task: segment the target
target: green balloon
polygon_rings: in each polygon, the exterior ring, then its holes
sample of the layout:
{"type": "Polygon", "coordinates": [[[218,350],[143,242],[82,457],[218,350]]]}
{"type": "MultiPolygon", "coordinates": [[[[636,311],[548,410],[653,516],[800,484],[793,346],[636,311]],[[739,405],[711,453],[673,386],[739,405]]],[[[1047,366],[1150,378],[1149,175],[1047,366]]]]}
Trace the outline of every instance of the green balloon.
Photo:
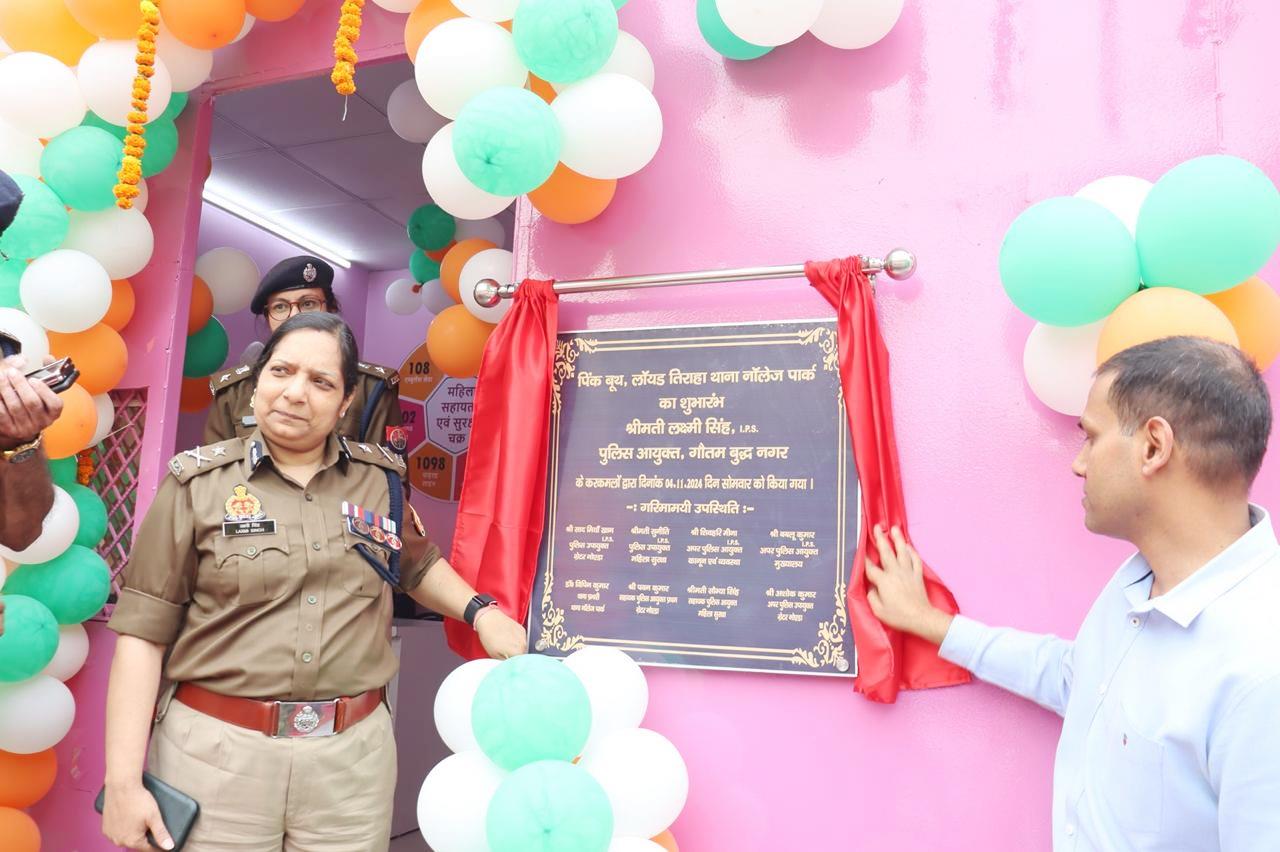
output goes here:
{"type": "Polygon", "coordinates": [[[614,49],[618,36],[617,12],[611,0],[521,0],[513,19],[513,34],[518,55],[527,68],[543,80],[556,83],[571,83],[594,74],[604,66],[614,49]]]}
{"type": "Polygon", "coordinates": [[[586,740],[591,726],[591,708],[586,691],[578,677],[559,660],[535,654],[510,658],[488,674],[479,685],[472,706],[472,724],[477,741],[484,752],[494,763],[509,770],[540,760],[570,760],[579,755],[586,740]]]}
{"type": "Polygon", "coordinates": [[[517,196],[534,190],[549,178],[557,166],[562,146],[562,136],[558,122],[550,106],[541,97],[526,89],[502,86],[489,89],[471,98],[460,111],[454,127],[453,150],[460,169],[469,180],[482,190],[499,196],[517,196]]]}
{"type": "Polygon", "coordinates": [[[0,258],[0,307],[13,308],[24,310],[20,296],[20,283],[22,274],[28,264],[24,261],[0,258]]]}
{"type": "Polygon", "coordinates": [[[189,103],[189,92],[173,92],[168,105],[157,121],[165,121],[172,122],[176,120],[189,103]]]}
{"type": "Polygon", "coordinates": [[[1225,155],[1210,155],[1189,160],[1171,169],[1153,186],[1140,209],[1136,237],[1144,284],[1151,286],[1171,286],[1206,295],[1234,287],[1258,272],[1280,245],[1280,192],[1263,171],[1245,160],[1225,155]]]}
{"type": "Polygon", "coordinates": [[[105,130],[97,127],[79,126],[66,131],[48,142],[41,157],[41,172],[45,181],[67,205],[79,210],[92,211],[106,210],[116,202],[113,191],[123,157],[121,141],[105,130]]]}
{"type": "Polygon", "coordinates": [[[48,464],[54,484],[66,489],[71,485],[78,484],[78,458],[73,455],[62,459],[49,460],[48,464]]]}
{"type": "Polygon", "coordinates": [[[110,591],[110,574],[107,564],[94,550],[73,543],[63,554],[47,562],[21,566],[10,575],[4,586],[5,594],[26,595],[39,601],[46,606],[60,625],[78,624],[97,614],[106,602],[110,591]]]}
{"type": "Polygon", "coordinates": [[[616,10],[620,10],[624,6],[625,6],[628,0],[613,0],[613,4],[616,10]]]}
{"type": "MultiPolygon", "coordinates": [[[[145,141],[146,145],[142,160],[143,177],[150,177],[161,172],[171,164],[176,155],[179,141],[177,128],[173,121],[161,117],[146,125],[145,141]]],[[[127,129],[107,122],[90,111],[82,122],[82,126],[91,126],[106,130],[123,142],[127,135],[127,129]]]]}
{"type": "Polygon", "coordinates": [[[731,31],[724,22],[716,6],[716,0],[697,0],[696,15],[699,28],[704,38],[712,48],[727,58],[737,60],[752,60],[771,52],[772,47],[755,45],[745,41],[731,31]]]}
{"type": "Polygon", "coordinates": [[[45,668],[55,655],[59,639],[58,624],[50,610],[38,600],[18,594],[7,594],[0,597],[4,605],[4,630],[0,637],[0,682],[17,682],[33,677],[45,668]]]}
{"type": "Polygon", "coordinates": [[[426,256],[422,251],[416,251],[411,255],[409,266],[411,274],[417,283],[424,284],[440,276],[441,263],[426,256]]]}
{"type": "Polygon", "coordinates": [[[435,204],[426,204],[416,209],[411,215],[407,224],[407,232],[410,239],[417,247],[426,251],[435,251],[445,248],[454,238],[456,231],[456,221],[454,217],[435,204]]]}
{"type": "Polygon", "coordinates": [[[188,378],[198,378],[207,376],[218,370],[226,361],[229,350],[229,339],[224,327],[216,317],[211,317],[204,327],[187,338],[183,370],[183,375],[188,378]]]}
{"type": "Polygon", "coordinates": [[[607,793],[586,770],[566,762],[547,760],[529,764],[518,769],[505,778],[491,800],[486,817],[486,835],[491,852],[605,852],[610,846],[614,825],[614,815],[607,793]]]}
{"type": "Polygon", "coordinates": [[[24,196],[14,220],[0,237],[0,252],[12,259],[31,259],[57,248],[66,238],[69,227],[69,215],[63,202],[47,185],[36,178],[15,173],[12,177],[22,191],[24,196]]]}
{"type": "Polygon", "coordinates": [[[76,505],[79,513],[79,527],[73,543],[90,548],[96,548],[106,535],[108,525],[106,507],[100,496],[89,488],[78,484],[62,486],[76,505]]]}
{"type": "Polygon", "coordinates": [[[1077,326],[1101,320],[1139,289],[1138,262],[1133,240],[1122,220],[1097,203],[1074,197],[1057,197],[1037,203],[1020,214],[1009,227],[1000,252],[999,268],[1003,286],[1016,307],[1040,322],[1057,326],[1077,326]]]}

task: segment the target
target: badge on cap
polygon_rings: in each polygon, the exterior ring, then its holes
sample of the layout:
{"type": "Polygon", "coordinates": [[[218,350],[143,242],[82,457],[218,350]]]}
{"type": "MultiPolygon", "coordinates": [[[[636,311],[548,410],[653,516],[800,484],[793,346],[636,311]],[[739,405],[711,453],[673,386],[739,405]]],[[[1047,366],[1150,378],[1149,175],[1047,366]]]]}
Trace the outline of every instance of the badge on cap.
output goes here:
{"type": "Polygon", "coordinates": [[[314,265],[310,263],[307,263],[304,268],[302,274],[303,280],[308,284],[312,283],[317,279],[318,271],[314,265]]]}
{"type": "Polygon", "coordinates": [[[267,518],[260,499],[249,492],[246,485],[241,484],[235,486],[231,495],[224,504],[225,513],[223,527],[223,536],[236,536],[266,534],[274,534],[276,530],[276,520],[267,518]]]}
{"type": "Polygon", "coordinates": [[[407,449],[407,432],[403,427],[395,426],[387,426],[385,443],[393,449],[402,453],[407,449]]]}

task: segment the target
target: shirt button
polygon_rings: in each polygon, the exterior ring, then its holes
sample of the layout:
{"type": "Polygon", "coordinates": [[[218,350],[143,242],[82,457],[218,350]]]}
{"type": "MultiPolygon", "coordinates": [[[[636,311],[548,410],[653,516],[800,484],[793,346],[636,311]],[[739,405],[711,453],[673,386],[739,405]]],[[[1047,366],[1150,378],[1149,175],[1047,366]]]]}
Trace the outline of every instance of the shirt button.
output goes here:
{"type": "Polygon", "coordinates": [[[312,654],[309,652],[305,652],[302,656],[302,661],[305,663],[310,663],[312,660],[312,654]]]}
{"type": "Polygon", "coordinates": [[[313,542],[312,546],[313,550],[317,551],[321,550],[322,546],[320,542],[313,542]]]}
{"type": "Polygon", "coordinates": [[[308,623],[305,627],[306,632],[310,632],[314,630],[314,625],[308,623]]]}
{"type": "Polygon", "coordinates": [[[314,595],[309,595],[306,600],[308,604],[313,605],[317,604],[317,597],[314,595]]]}
{"type": "Polygon", "coordinates": [[[1075,835],[1076,829],[1074,825],[1068,824],[1065,828],[1065,832],[1068,837],[1071,837],[1075,835]]]}
{"type": "Polygon", "coordinates": [[[313,494],[308,493],[304,495],[307,502],[313,502],[314,498],[313,494]]]}
{"type": "Polygon", "coordinates": [[[257,548],[254,546],[249,546],[246,550],[246,554],[250,556],[254,556],[257,552],[257,548]]]}
{"type": "Polygon", "coordinates": [[[1129,621],[1130,625],[1135,628],[1139,627],[1142,623],[1140,618],[1137,616],[1132,616],[1129,621]]]}

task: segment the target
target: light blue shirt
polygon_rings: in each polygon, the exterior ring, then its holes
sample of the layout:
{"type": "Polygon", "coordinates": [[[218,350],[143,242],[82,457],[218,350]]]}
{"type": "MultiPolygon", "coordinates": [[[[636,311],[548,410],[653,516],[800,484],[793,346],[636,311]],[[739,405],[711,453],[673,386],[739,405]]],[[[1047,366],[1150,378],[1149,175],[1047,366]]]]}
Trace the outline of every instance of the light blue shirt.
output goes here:
{"type": "Polygon", "coordinates": [[[1091,608],[1075,641],[987,626],[958,615],[939,650],[943,658],[970,669],[978,677],[1028,698],[1065,717],[1054,768],[1052,819],[1054,850],[1229,852],[1280,850],[1280,547],[1267,512],[1251,506],[1252,528],[1229,548],[1165,594],[1151,599],[1152,571],[1139,553],[1125,562],[1091,608]]]}

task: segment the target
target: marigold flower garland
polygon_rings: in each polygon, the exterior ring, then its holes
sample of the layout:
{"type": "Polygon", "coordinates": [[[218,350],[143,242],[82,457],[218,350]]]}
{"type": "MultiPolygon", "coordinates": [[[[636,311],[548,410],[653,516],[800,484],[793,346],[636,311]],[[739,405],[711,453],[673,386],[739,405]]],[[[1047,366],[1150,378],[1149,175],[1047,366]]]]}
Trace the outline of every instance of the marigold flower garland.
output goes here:
{"type": "Polygon", "coordinates": [[[96,472],[96,467],[94,459],[94,450],[91,448],[80,451],[77,455],[77,482],[83,486],[88,486],[96,472]]]}
{"type": "Polygon", "coordinates": [[[354,46],[361,34],[363,0],[344,0],[341,9],[340,21],[334,43],[335,64],[330,77],[338,93],[347,96],[356,93],[354,77],[355,68],[358,58],[354,46]]]}
{"type": "Polygon", "coordinates": [[[151,78],[154,74],[156,54],[156,41],[160,19],[157,0],[140,0],[142,20],[137,33],[136,73],[132,93],[132,110],[128,116],[127,135],[124,141],[124,154],[114,191],[120,209],[132,209],[134,198],[139,196],[138,184],[142,176],[141,160],[146,148],[145,135],[148,102],[151,90],[151,78]]]}

